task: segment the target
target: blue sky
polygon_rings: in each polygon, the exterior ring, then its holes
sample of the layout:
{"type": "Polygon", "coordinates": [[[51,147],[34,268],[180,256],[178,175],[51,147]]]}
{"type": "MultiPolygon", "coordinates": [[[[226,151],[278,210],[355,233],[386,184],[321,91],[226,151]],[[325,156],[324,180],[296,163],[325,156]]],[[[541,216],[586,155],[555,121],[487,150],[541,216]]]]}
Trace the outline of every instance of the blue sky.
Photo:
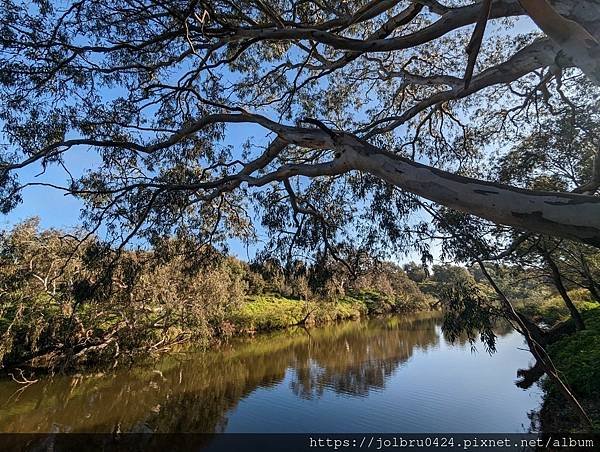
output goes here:
{"type": "MultiPolygon", "coordinates": [[[[67,195],[59,190],[46,187],[33,186],[25,189],[22,194],[24,201],[7,215],[0,216],[0,228],[9,229],[15,225],[31,217],[39,217],[41,228],[72,229],[80,224],[80,217],[84,204],[73,196],[67,195]]],[[[230,125],[227,130],[226,139],[222,145],[230,145],[239,151],[244,143],[249,138],[254,146],[266,146],[269,140],[264,129],[255,125],[230,125]]],[[[69,176],[61,166],[51,165],[43,173],[41,165],[36,164],[25,168],[18,173],[21,182],[48,183],[64,186],[69,176]]],[[[99,158],[96,152],[88,150],[84,147],[76,147],[64,154],[64,162],[70,173],[76,178],[84,173],[86,169],[94,169],[94,162],[98,162],[99,158]]],[[[258,243],[252,244],[247,244],[237,240],[230,240],[229,244],[231,253],[243,259],[248,260],[252,259],[257,249],[261,247],[261,240],[267,239],[258,228],[258,243]]],[[[98,232],[102,236],[102,228],[98,232]]]]}
{"type": "MultiPolygon", "coordinates": [[[[28,218],[36,216],[40,218],[42,228],[54,228],[69,229],[78,225],[81,211],[83,204],[71,196],[65,196],[62,192],[44,187],[30,187],[23,194],[24,201],[6,216],[0,217],[0,227],[6,229],[28,218]]],[[[227,138],[223,144],[232,146],[236,149],[240,149],[244,141],[250,138],[253,145],[258,146],[265,146],[268,141],[264,129],[253,125],[237,125],[228,127],[227,138]]],[[[44,174],[39,175],[41,168],[38,164],[25,169],[20,172],[21,181],[31,181],[64,184],[67,179],[64,169],[59,166],[49,166],[44,174]]],[[[98,160],[98,156],[82,147],[78,147],[65,154],[65,163],[71,173],[76,177],[81,174],[98,160]]],[[[231,252],[238,257],[251,260],[257,248],[261,247],[260,241],[266,239],[258,228],[259,243],[248,246],[236,240],[230,242],[231,252]]],[[[518,20],[515,28],[511,29],[510,33],[518,32],[522,33],[532,31],[535,27],[528,18],[518,20]]],[[[488,33],[504,33],[501,24],[495,24],[488,29],[488,33]]],[[[419,260],[418,256],[409,255],[405,260],[419,260]]],[[[438,255],[437,246],[433,246],[434,256],[438,255]]]]}

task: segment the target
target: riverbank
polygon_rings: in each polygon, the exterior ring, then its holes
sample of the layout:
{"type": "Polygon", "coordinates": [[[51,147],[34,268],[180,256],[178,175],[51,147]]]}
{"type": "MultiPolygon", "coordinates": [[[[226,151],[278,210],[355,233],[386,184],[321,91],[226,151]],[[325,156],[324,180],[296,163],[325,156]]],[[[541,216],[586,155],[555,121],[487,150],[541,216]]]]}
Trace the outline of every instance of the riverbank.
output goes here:
{"type": "Polygon", "coordinates": [[[205,247],[200,251],[184,239],[167,239],[144,249],[115,249],[93,237],[56,230],[40,230],[38,220],[31,219],[0,235],[0,370],[16,369],[60,371],[70,371],[89,366],[115,366],[170,350],[185,343],[207,347],[236,335],[283,328],[293,325],[318,325],[334,321],[395,312],[411,312],[430,309],[432,297],[424,293],[398,264],[370,259],[363,263],[359,274],[350,274],[345,266],[326,256],[314,264],[298,261],[281,263],[278,259],[265,257],[250,263],[222,253],[211,247],[205,247]]]}
{"type": "Polygon", "coordinates": [[[214,326],[209,337],[202,331],[175,329],[163,346],[146,349],[139,348],[126,355],[130,351],[124,350],[123,357],[127,356],[127,360],[116,361],[120,353],[117,342],[108,342],[106,346],[98,347],[83,355],[72,354],[69,364],[57,369],[57,353],[43,354],[23,363],[5,367],[4,374],[16,368],[26,369],[30,372],[43,373],[50,371],[74,371],[88,367],[100,369],[147,358],[151,356],[171,351],[175,347],[195,344],[206,349],[233,338],[280,330],[296,326],[310,327],[321,326],[340,321],[364,319],[388,314],[425,312],[434,310],[434,299],[428,296],[411,294],[407,296],[389,295],[371,290],[369,291],[355,291],[335,299],[319,299],[305,300],[289,298],[275,293],[245,297],[243,301],[231,309],[225,311],[218,324],[214,326]]]}
{"type": "MultiPolygon", "coordinates": [[[[586,329],[563,337],[548,347],[548,353],[562,377],[584,408],[594,423],[594,431],[600,432],[600,306],[596,303],[590,302],[583,291],[571,291],[570,294],[581,313],[585,323],[586,329]]],[[[550,381],[546,379],[541,384],[544,394],[544,400],[539,415],[540,428],[544,433],[561,432],[576,432],[583,431],[579,418],[569,404],[565,403],[564,398],[550,381]]],[[[560,300],[552,298],[536,308],[537,320],[550,324],[560,321],[572,322],[568,318],[568,313],[560,300]]]]}
{"type": "Polygon", "coordinates": [[[394,313],[419,312],[431,310],[435,299],[424,296],[408,300],[403,297],[391,296],[374,291],[356,291],[334,300],[300,300],[287,298],[276,294],[248,297],[240,308],[233,312],[227,322],[236,334],[243,334],[276,330],[298,325],[311,326],[316,326],[344,320],[349,320],[394,313]]]}
{"type": "Polygon", "coordinates": [[[384,316],[356,321],[344,321],[308,329],[296,327],[232,339],[218,347],[207,349],[186,348],[163,354],[148,363],[137,362],[104,372],[100,371],[56,374],[52,378],[39,375],[38,382],[24,389],[9,378],[0,380],[0,400],[4,401],[0,430],[4,432],[152,432],[163,433],[192,432],[301,432],[428,431],[433,428],[440,431],[501,432],[517,431],[528,421],[527,413],[539,404],[539,390],[524,392],[513,385],[514,370],[527,365],[529,356],[516,348],[523,342],[518,333],[505,329],[498,331],[498,353],[492,356],[484,352],[481,342],[475,344],[479,352],[474,354],[468,341],[449,343],[439,331],[443,320],[440,312],[384,316]]]}

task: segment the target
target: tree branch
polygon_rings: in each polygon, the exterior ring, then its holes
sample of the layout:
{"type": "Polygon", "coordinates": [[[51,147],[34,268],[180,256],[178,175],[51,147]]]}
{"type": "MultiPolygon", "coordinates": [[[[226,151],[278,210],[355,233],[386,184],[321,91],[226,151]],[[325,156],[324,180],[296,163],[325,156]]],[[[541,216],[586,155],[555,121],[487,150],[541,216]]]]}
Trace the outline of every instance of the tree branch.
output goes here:
{"type": "Polygon", "coordinates": [[[580,69],[595,83],[600,85],[600,42],[587,30],[577,22],[566,18],[559,14],[547,0],[520,0],[521,4],[529,15],[545,34],[558,44],[580,69]]]}

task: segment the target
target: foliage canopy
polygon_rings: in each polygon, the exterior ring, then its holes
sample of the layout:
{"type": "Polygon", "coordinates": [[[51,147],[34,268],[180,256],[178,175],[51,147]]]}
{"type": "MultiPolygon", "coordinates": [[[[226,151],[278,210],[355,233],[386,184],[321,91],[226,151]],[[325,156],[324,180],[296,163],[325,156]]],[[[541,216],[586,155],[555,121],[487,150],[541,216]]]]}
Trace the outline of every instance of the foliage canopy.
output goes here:
{"type": "Polygon", "coordinates": [[[323,1],[199,0],[172,1],[90,0],[64,3],[40,0],[29,3],[5,0],[0,15],[0,112],[3,140],[0,157],[1,208],[6,213],[18,203],[23,189],[45,184],[85,201],[84,222],[90,232],[106,226],[110,237],[123,245],[137,236],[155,246],[171,235],[195,237],[194,249],[225,242],[230,237],[254,238],[256,214],[271,238],[267,248],[293,260],[299,255],[328,255],[356,263],[365,250],[384,253],[414,247],[428,257],[426,237],[437,234],[431,224],[414,215],[426,202],[475,215],[503,231],[513,227],[600,245],[598,130],[600,8],[595,1],[546,0],[539,2],[508,0],[323,1]],[[65,183],[41,182],[26,175],[29,165],[45,169],[53,164],[64,169],[65,183]],[[541,31],[526,24],[530,16],[541,31]],[[72,171],[82,159],[84,169],[72,171]]]}

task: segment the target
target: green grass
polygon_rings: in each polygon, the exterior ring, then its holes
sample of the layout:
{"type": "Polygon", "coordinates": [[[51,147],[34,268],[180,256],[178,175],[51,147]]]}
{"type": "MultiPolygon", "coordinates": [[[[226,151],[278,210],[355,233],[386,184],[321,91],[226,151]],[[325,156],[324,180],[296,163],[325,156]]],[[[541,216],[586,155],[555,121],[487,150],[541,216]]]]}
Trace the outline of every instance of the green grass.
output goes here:
{"type": "Polygon", "coordinates": [[[597,304],[593,309],[588,309],[582,313],[587,330],[580,331],[572,335],[564,337],[550,346],[548,351],[556,366],[568,382],[569,386],[580,396],[587,397],[600,394],[600,308],[597,304]]]}
{"type": "Polygon", "coordinates": [[[368,313],[365,304],[358,300],[350,298],[344,299],[337,302],[311,301],[307,303],[301,300],[290,299],[278,296],[257,296],[249,297],[242,307],[233,313],[231,319],[239,332],[264,331],[284,328],[300,323],[310,311],[306,324],[322,324],[333,321],[348,319],[356,319],[364,316],[368,313]]]}
{"type": "Polygon", "coordinates": [[[370,315],[375,315],[393,312],[410,311],[429,309],[429,305],[422,300],[418,299],[405,300],[400,297],[392,297],[373,290],[363,290],[346,295],[336,301],[317,300],[306,302],[302,300],[286,298],[276,294],[248,297],[242,307],[231,314],[230,320],[235,326],[237,332],[247,332],[264,331],[280,329],[295,325],[302,321],[310,311],[306,323],[310,325],[318,325],[341,320],[356,319],[370,315]]]}
{"type": "MultiPolygon", "coordinates": [[[[587,329],[565,337],[554,343],[548,348],[548,352],[556,367],[560,372],[561,376],[586,410],[594,424],[594,431],[600,431],[600,305],[596,305],[581,312],[587,329]]],[[[543,412],[547,413],[543,417],[550,426],[546,428],[564,431],[578,431],[579,427],[577,418],[570,407],[565,405],[564,398],[550,381],[546,379],[543,385],[545,395],[543,412]]]]}

